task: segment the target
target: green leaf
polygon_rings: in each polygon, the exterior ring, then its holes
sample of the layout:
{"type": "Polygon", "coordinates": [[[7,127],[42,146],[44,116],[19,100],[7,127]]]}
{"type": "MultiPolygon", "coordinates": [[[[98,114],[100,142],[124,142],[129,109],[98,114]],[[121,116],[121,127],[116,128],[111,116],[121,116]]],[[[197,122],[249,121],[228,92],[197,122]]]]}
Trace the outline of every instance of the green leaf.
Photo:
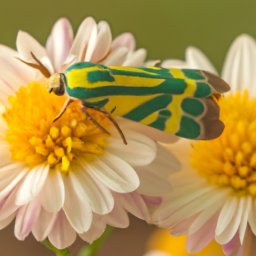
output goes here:
{"type": "Polygon", "coordinates": [[[113,229],[113,227],[109,226],[108,225],[105,231],[102,235],[101,237],[96,240],[91,244],[86,245],[82,247],[82,249],[78,252],[77,256],[96,256],[98,251],[104,243],[107,238],[108,238],[111,233],[113,229]]]}
{"type": "Polygon", "coordinates": [[[70,256],[70,252],[68,248],[67,248],[60,250],[53,246],[48,240],[44,240],[42,243],[50,250],[55,252],[57,256],[70,256]]]}

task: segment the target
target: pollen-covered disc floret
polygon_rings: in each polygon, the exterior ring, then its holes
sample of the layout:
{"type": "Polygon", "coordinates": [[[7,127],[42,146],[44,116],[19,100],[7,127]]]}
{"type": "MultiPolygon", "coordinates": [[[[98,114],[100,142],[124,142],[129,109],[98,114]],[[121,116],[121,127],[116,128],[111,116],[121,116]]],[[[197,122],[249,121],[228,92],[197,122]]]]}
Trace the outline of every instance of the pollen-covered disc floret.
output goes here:
{"type": "Polygon", "coordinates": [[[222,135],[217,139],[210,141],[201,141],[198,143],[193,143],[194,150],[191,155],[192,166],[197,169],[200,175],[208,179],[211,184],[223,186],[231,186],[236,192],[248,193],[256,197],[256,110],[256,99],[249,99],[247,90],[243,94],[237,92],[236,94],[221,98],[219,102],[221,111],[220,116],[225,125],[225,129],[222,135]]]}
{"type": "MultiPolygon", "coordinates": [[[[6,133],[6,140],[10,145],[13,160],[20,161],[26,161],[27,164],[33,166],[41,163],[47,161],[51,167],[59,165],[59,169],[66,172],[72,163],[81,155],[90,161],[91,157],[95,155],[102,155],[103,151],[107,144],[106,135],[91,122],[81,110],[79,106],[80,101],[76,101],[69,105],[66,111],[60,119],[53,123],[54,119],[60,111],[66,99],[65,95],[61,97],[53,94],[49,94],[44,85],[35,82],[28,85],[28,88],[21,87],[15,96],[10,96],[9,101],[11,106],[7,108],[6,112],[4,116],[9,128],[6,133]]],[[[106,117],[97,111],[92,110],[88,110],[98,123],[104,127],[108,127],[108,121],[106,117]]]]}

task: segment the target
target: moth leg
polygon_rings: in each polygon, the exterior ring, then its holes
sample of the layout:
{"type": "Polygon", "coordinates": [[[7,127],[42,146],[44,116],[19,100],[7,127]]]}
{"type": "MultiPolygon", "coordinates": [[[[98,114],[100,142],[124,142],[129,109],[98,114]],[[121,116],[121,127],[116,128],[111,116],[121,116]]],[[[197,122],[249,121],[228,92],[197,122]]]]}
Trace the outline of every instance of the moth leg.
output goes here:
{"type": "Polygon", "coordinates": [[[61,110],[58,115],[57,115],[53,121],[54,122],[55,122],[63,115],[67,108],[69,104],[73,102],[73,101],[75,101],[70,98],[68,98],[64,104],[61,110]]]}
{"type": "Polygon", "coordinates": [[[128,144],[124,135],[120,127],[115,120],[111,115],[109,112],[102,110],[98,109],[94,109],[104,114],[113,124],[119,133],[122,139],[124,144],[126,145],[128,144]]]}
{"type": "Polygon", "coordinates": [[[85,106],[82,104],[80,104],[80,107],[81,109],[89,119],[89,120],[95,124],[102,132],[107,134],[110,135],[110,133],[95,120],[91,114],[87,111],[85,106]]]}

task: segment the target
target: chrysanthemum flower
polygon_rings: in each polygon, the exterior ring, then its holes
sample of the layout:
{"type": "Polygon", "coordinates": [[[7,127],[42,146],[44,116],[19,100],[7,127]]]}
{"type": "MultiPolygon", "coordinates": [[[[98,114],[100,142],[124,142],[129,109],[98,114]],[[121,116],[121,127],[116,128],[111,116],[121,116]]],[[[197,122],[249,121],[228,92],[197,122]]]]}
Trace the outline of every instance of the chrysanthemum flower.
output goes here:
{"type": "MultiPolygon", "coordinates": [[[[225,130],[220,137],[212,141],[189,142],[181,140],[169,148],[177,155],[184,164],[182,171],[168,177],[174,188],[173,192],[166,196],[162,204],[154,214],[154,219],[161,227],[172,228],[172,235],[177,236],[188,234],[186,246],[189,253],[198,252],[214,239],[223,246],[225,254],[235,256],[255,254],[256,234],[256,115],[256,44],[254,39],[246,35],[242,35],[235,40],[228,53],[223,69],[222,76],[231,86],[231,94],[223,96],[219,100],[221,120],[225,123],[225,130]]],[[[186,62],[177,64],[177,61],[170,60],[164,65],[185,65],[189,67],[205,69],[216,72],[212,65],[200,51],[194,48],[189,48],[186,53],[186,62]]]]}
{"type": "MultiPolygon", "coordinates": [[[[48,68],[51,73],[58,72],[77,61],[88,61],[113,65],[142,65],[147,52],[143,49],[135,51],[135,42],[133,36],[127,33],[116,38],[113,42],[109,25],[103,21],[97,25],[92,18],[87,18],[81,25],[74,40],[71,26],[66,19],[60,19],[54,26],[45,48],[27,33],[19,32],[17,39],[17,52],[5,46],[0,46],[0,61],[1,65],[0,82],[0,100],[5,106],[1,106],[0,125],[0,229],[5,227],[15,218],[15,236],[22,241],[32,231],[37,240],[41,241],[48,237],[51,243],[59,249],[66,247],[73,243],[77,234],[90,243],[101,235],[107,224],[117,227],[127,227],[129,223],[127,211],[142,219],[149,220],[148,204],[157,204],[161,201],[159,197],[169,189],[169,185],[164,182],[169,173],[170,163],[161,160],[173,158],[172,164],[178,168],[178,163],[172,155],[147,135],[153,131],[124,120],[117,120],[127,139],[129,145],[125,146],[116,131],[105,116],[93,110],[91,112],[97,122],[110,131],[111,135],[107,135],[97,128],[78,108],[79,101],[72,103],[62,117],[56,123],[52,122],[66,99],[47,92],[44,79],[38,71],[23,64],[13,57],[17,57],[32,63],[31,52],[48,68]]],[[[154,133],[155,137],[161,133],[154,133]]]]}
{"type": "Polygon", "coordinates": [[[224,256],[221,245],[220,245],[215,241],[214,240],[207,245],[203,250],[194,254],[189,254],[186,250],[185,245],[187,235],[178,237],[172,236],[169,235],[169,231],[165,229],[156,229],[152,234],[149,239],[147,243],[147,252],[143,255],[146,256],[191,256],[189,255],[196,256],[224,256]]]}

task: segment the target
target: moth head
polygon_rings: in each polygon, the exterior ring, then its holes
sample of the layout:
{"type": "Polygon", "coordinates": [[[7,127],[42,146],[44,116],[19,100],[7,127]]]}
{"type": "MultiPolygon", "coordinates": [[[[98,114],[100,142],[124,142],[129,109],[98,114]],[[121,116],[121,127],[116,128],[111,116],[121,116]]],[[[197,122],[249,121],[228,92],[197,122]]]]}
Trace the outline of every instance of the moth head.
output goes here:
{"type": "Polygon", "coordinates": [[[65,91],[65,75],[62,73],[55,73],[46,80],[46,83],[47,89],[49,93],[53,92],[57,95],[59,96],[64,95],[65,91]]]}

